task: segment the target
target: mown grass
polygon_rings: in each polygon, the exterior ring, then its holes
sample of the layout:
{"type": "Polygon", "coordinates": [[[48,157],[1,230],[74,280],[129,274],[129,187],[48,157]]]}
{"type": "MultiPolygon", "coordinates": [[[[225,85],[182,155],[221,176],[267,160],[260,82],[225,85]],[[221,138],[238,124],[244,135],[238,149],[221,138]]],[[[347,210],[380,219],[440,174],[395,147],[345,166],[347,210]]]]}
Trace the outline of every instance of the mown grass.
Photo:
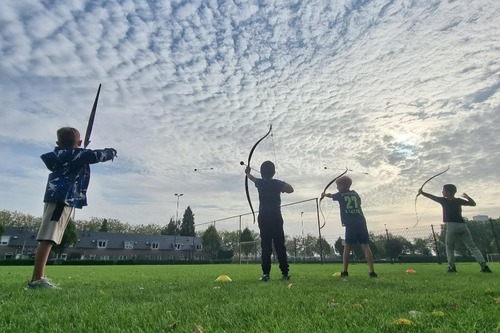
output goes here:
{"type": "Polygon", "coordinates": [[[0,332],[251,332],[500,332],[500,264],[492,265],[493,274],[480,273],[478,264],[459,264],[459,274],[452,275],[445,273],[445,266],[434,264],[377,264],[378,279],[368,279],[366,264],[351,265],[349,281],[331,275],[341,270],[341,264],[291,264],[292,281],[284,282],[278,279],[277,266],[273,266],[275,278],[266,283],[259,282],[260,265],[234,265],[122,266],[50,266],[47,270],[48,275],[61,286],[63,290],[26,290],[24,286],[31,273],[31,267],[0,267],[0,332]],[[213,281],[221,274],[229,275],[234,282],[221,283],[213,281]],[[397,324],[398,319],[409,319],[409,325],[397,324]],[[410,267],[416,270],[416,274],[405,274],[405,270],[410,267]]]}

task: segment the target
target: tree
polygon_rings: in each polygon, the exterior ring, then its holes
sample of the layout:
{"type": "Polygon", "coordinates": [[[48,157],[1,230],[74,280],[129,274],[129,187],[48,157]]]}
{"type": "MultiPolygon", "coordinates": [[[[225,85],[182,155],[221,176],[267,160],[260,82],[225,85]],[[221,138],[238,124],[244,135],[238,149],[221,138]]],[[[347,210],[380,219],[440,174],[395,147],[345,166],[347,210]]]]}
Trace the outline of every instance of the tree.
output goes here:
{"type": "MultiPolygon", "coordinates": [[[[222,244],[220,245],[226,249],[231,249],[235,251],[239,250],[236,248],[239,243],[240,235],[239,231],[221,231],[220,233],[222,244]]],[[[201,233],[200,236],[202,235],[201,233]]]]}
{"type": "Polygon", "coordinates": [[[31,215],[22,213],[15,211],[2,210],[0,213],[0,224],[2,224],[6,227],[23,227],[32,230],[36,230],[40,228],[41,222],[41,217],[35,217],[31,215]]]}
{"type": "Polygon", "coordinates": [[[211,254],[213,259],[215,259],[217,253],[221,245],[221,238],[218,233],[214,225],[211,226],[209,226],[202,236],[202,243],[205,249],[207,249],[211,254]]]}
{"type": "Polygon", "coordinates": [[[376,243],[370,240],[369,244],[373,257],[378,259],[379,257],[380,259],[380,254],[379,247],[376,243]]]}
{"type": "Polygon", "coordinates": [[[179,225],[178,221],[176,221],[171,217],[169,222],[168,225],[161,229],[161,235],[179,235],[179,225]]]}
{"type": "Polygon", "coordinates": [[[4,225],[0,223],[0,236],[4,233],[5,229],[4,225]]]}
{"type": "Polygon", "coordinates": [[[288,256],[296,259],[298,258],[300,243],[301,245],[301,241],[300,237],[296,237],[290,238],[287,236],[285,236],[285,248],[286,246],[288,256]]]}
{"type": "Polygon", "coordinates": [[[63,253],[68,246],[69,248],[69,246],[77,243],[79,239],[79,235],[77,229],[76,230],[76,225],[72,219],[70,219],[62,237],[61,243],[52,247],[52,250],[59,255],[63,253]]]}
{"type": "Polygon", "coordinates": [[[389,238],[385,243],[385,247],[387,254],[391,261],[397,259],[402,252],[403,250],[403,245],[400,239],[395,237],[393,238],[389,238]]]}
{"type": "Polygon", "coordinates": [[[415,238],[414,240],[413,249],[416,254],[420,254],[426,256],[431,256],[432,254],[431,247],[432,249],[432,240],[431,235],[430,237],[424,238],[415,238]]]}
{"type": "Polygon", "coordinates": [[[339,237],[334,244],[335,251],[340,255],[342,256],[343,255],[344,247],[343,241],[341,237],[339,237]]]}
{"type": "Polygon", "coordinates": [[[180,225],[179,232],[180,236],[195,236],[194,215],[190,207],[188,206],[185,211],[183,217],[182,222],[180,225]]]}
{"type": "Polygon", "coordinates": [[[101,226],[99,230],[101,232],[108,232],[108,223],[107,219],[103,219],[101,226]]]}
{"type": "Polygon", "coordinates": [[[318,238],[310,234],[306,234],[308,235],[304,238],[303,243],[304,248],[302,250],[302,256],[310,257],[314,256],[315,253],[319,255],[319,247],[317,247],[318,242],[318,238]],[[318,249],[316,253],[315,250],[318,249]]]}
{"type": "Polygon", "coordinates": [[[332,254],[333,250],[332,251],[332,246],[323,238],[320,239],[318,238],[316,243],[315,250],[316,253],[321,254],[324,256],[328,256],[332,254]]]}
{"type": "Polygon", "coordinates": [[[244,255],[248,258],[248,256],[253,250],[255,246],[254,242],[254,238],[251,231],[250,231],[247,226],[242,232],[240,237],[241,249],[244,255]]]}
{"type": "Polygon", "coordinates": [[[386,236],[382,235],[376,235],[370,232],[369,234],[370,244],[374,257],[383,258],[387,258],[388,256],[385,248],[386,236]]]}
{"type": "Polygon", "coordinates": [[[76,220],[75,223],[78,230],[82,230],[94,232],[97,231],[101,231],[117,233],[133,233],[133,227],[131,225],[122,223],[119,219],[105,218],[101,218],[93,217],[89,220],[76,220]]]}
{"type": "Polygon", "coordinates": [[[160,235],[162,229],[160,225],[154,224],[150,224],[146,225],[140,224],[142,225],[136,225],[131,231],[131,233],[149,235],[160,235]]]}

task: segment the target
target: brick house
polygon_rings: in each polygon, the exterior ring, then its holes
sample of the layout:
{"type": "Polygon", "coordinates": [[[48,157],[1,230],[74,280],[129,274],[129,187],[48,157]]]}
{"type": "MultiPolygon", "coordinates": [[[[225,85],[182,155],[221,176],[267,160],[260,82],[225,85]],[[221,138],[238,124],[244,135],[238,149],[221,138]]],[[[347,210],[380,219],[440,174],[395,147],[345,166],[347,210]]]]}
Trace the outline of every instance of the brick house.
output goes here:
{"type": "MultiPolygon", "coordinates": [[[[79,231],[79,240],[74,246],[68,247],[60,257],[61,259],[102,260],[152,260],[156,261],[189,260],[205,260],[210,256],[202,250],[201,238],[197,237],[131,234],[104,232],[79,231]]],[[[0,259],[10,259],[29,258],[33,257],[38,243],[36,239],[37,231],[19,227],[7,227],[0,239],[0,259]]],[[[52,253],[50,258],[56,258],[56,254],[52,253]]]]}

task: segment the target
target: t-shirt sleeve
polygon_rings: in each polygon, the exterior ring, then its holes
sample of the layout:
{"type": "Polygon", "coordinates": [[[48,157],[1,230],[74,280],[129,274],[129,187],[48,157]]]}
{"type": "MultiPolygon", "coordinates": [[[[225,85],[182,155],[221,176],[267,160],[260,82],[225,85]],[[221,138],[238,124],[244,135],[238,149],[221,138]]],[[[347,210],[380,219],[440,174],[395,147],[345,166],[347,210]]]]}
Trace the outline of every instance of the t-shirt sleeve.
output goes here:
{"type": "Polygon", "coordinates": [[[336,192],[338,193],[333,194],[331,198],[334,201],[340,201],[341,197],[342,198],[340,194],[340,192],[336,192]]]}

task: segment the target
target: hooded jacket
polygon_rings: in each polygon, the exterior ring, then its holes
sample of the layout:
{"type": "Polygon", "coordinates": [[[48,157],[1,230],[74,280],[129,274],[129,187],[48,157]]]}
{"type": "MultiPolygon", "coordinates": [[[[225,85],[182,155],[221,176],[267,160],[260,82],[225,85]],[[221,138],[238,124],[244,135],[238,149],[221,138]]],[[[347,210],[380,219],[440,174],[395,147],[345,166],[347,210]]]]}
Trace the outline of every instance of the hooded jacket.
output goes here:
{"type": "Polygon", "coordinates": [[[90,164],[108,161],[113,159],[116,155],[116,150],[111,148],[107,148],[100,150],[93,150],[78,148],[67,149],[56,147],[54,151],[41,155],[42,160],[51,172],[48,177],[46,189],[44,197],[44,202],[62,202],[66,205],[77,208],[81,208],[87,205],[87,199],[86,194],[90,179],[90,164]]]}

